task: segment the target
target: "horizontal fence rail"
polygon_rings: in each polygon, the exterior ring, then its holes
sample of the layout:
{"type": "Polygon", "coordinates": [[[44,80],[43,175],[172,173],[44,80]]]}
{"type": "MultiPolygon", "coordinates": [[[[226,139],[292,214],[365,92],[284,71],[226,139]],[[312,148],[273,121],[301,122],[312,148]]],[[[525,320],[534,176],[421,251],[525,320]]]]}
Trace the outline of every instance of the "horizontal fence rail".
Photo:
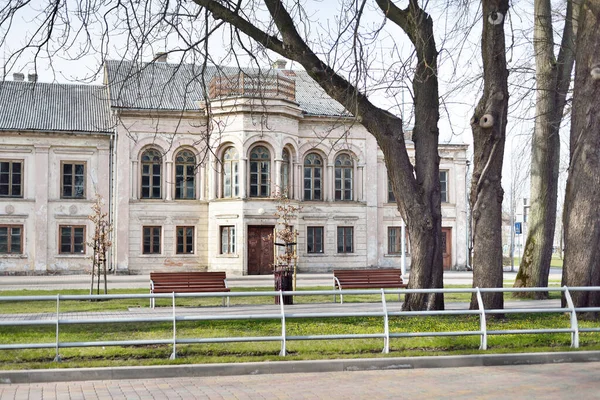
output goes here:
{"type": "Polygon", "coordinates": [[[171,359],[176,358],[178,344],[230,343],[235,342],[281,342],[281,356],[286,356],[286,341],[360,339],[383,339],[383,353],[389,353],[390,338],[461,336],[480,336],[480,350],[487,350],[487,336],[492,335],[565,333],[571,334],[571,347],[579,348],[579,333],[584,332],[600,332],[600,327],[579,328],[577,313],[600,312],[600,307],[575,308],[570,293],[585,291],[600,291],[600,287],[565,287],[539,288],[468,288],[422,289],[312,290],[286,291],[235,292],[143,294],[24,296],[0,296],[0,302],[56,301],[56,313],[33,314],[37,319],[28,319],[18,315],[6,314],[0,315],[0,326],[56,326],[55,341],[51,343],[0,343],[0,350],[33,349],[55,348],[55,360],[60,361],[60,348],[147,345],[172,345],[171,359]],[[61,327],[66,325],[89,324],[138,323],[145,322],[171,322],[173,327],[172,338],[164,339],[93,341],[87,342],[60,342],[61,327]],[[91,311],[86,318],[72,318],[71,313],[60,313],[60,301],[111,300],[116,299],[171,299],[169,314],[158,311],[145,316],[97,317],[91,311]],[[229,320],[281,320],[281,335],[264,336],[177,338],[177,323],[184,321],[224,321],[229,320]],[[241,308],[239,313],[234,315],[233,307],[222,313],[181,315],[181,310],[176,307],[176,300],[182,298],[236,297],[279,296],[279,312],[244,313],[241,308]],[[363,334],[287,335],[286,320],[313,318],[336,318],[340,317],[375,317],[383,319],[383,331],[379,333],[363,334]],[[390,311],[385,296],[389,294],[399,295],[408,293],[470,293],[476,295],[478,310],[456,309],[421,311],[390,311]],[[346,309],[362,303],[347,303],[344,311],[324,312],[294,312],[294,305],[285,305],[283,296],[370,295],[381,295],[381,309],[377,311],[359,311],[346,309]],[[480,329],[469,331],[402,332],[389,332],[389,317],[420,316],[437,316],[442,315],[479,315],[480,329]],[[485,309],[481,294],[491,292],[561,292],[566,300],[566,307],[485,309]],[[568,313],[570,317],[570,328],[487,330],[486,316],[497,314],[522,314],[527,313],[568,313]]]}

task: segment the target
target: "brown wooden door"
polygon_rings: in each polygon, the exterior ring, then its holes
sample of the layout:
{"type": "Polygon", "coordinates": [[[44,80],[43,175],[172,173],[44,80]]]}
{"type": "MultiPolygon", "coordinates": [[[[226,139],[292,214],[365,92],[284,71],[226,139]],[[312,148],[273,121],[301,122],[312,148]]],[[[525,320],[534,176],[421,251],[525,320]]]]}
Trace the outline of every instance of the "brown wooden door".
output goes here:
{"type": "Polygon", "coordinates": [[[272,266],[274,261],[274,247],[272,235],[273,234],[274,226],[248,226],[248,275],[259,275],[272,274],[273,272],[272,266]]]}
{"type": "Polygon", "coordinates": [[[452,238],[451,234],[452,228],[442,228],[442,234],[441,241],[443,256],[443,270],[450,270],[452,266],[452,238]]]}

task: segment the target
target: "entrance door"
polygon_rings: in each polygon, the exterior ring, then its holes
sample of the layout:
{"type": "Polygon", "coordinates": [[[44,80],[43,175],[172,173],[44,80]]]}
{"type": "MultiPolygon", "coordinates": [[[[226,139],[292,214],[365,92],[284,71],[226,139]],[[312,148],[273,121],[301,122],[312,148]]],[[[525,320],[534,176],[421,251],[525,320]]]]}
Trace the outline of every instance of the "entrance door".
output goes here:
{"type": "Polygon", "coordinates": [[[274,226],[248,226],[248,275],[264,275],[273,273],[274,251],[273,236],[274,226]]]}
{"type": "Polygon", "coordinates": [[[442,228],[442,232],[441,243],[443,255],[443,270],[450,270],[452,265],[452,238],[451,234],[452,228],[442,228]]]}

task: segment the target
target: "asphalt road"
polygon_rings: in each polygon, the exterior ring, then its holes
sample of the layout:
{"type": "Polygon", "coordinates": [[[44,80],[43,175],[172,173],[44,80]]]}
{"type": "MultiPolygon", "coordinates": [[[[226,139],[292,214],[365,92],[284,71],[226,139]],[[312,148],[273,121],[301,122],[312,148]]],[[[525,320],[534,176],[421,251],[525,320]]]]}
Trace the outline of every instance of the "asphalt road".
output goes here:
{"type": "Polygon", "coordinates": [[[505,366],[390,370],[343,372],[331,372],[179,378],[68,382],[0,385],[0,399],[240,399],[450,399],[600,399],[600,362],[582,363],[505,366]]]}

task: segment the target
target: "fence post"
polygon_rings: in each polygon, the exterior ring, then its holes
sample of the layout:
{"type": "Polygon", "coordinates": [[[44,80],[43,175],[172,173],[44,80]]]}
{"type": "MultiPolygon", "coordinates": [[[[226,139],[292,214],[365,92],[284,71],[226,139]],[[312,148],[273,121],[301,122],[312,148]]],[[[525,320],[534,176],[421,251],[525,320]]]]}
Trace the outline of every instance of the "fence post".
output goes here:
{"type": "Polygon", "coordinates": [[[279,295],[281,314],[282,332],[282,336],[281,347],[280,356],[286,356],[286,327],[285,314],[283,296],[283,291],[281,290],[279,291],[279,295]]]}
{"type": "Polygon", "coordinates": [[[487,350],[487,338],[486,321],[485,310],[484,305],[479,287],[476,287],[476,296],[480,313],[480,329],[482,332],[480,342],[480,350],[487,350]]]}
{"type": "Polygon", "coordinates": [[[384,315],[384,336],[385,334],[384,342],[384,346],[383,353],[385,354],[389,354],[389,320],[386,300],[385,297],[384,289],[382,287],[381,291],[382,299],[382,304],[384,315]]]}
{"type": "Polygon", "coordinates": [[[173,328],[173,349],[170,358],[172,360],[176,359],[176,307],[175,309],[176,303],[175,296],[175,292],[172,292],[172,308],[173,328]]]}
{"type": "Polygon", "coordinates": [[[56,308],[56,341],[55,356],[54,361],[56,362],[60,362],[61,358],[59,352],[59,316],[60,298],[60,294],[57,294],[57,298],[56,303],[57,301],[56,308]]]}
{"type": "Polygon", "coordinates": [[[564,285],[565,293],[565,297],[567,305],[570,310],[571,334],[571,348],[579,348],[579,333],[577,316],[574,304],[568,287],[564,285]]]}

